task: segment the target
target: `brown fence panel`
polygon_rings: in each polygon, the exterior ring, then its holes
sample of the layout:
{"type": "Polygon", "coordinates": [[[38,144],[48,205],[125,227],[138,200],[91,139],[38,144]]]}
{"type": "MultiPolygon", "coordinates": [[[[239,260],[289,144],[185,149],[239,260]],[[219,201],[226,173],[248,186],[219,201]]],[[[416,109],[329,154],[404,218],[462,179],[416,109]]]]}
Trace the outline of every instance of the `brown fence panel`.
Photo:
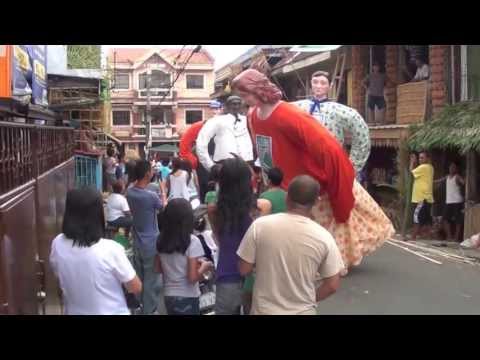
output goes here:
{"type": "Polygon", "coordinates": [[[35,126],[11,124],[0,123],[0,194],[5,193],[32,180],[34,176],[32,139],[34,135],[35,126]]]}
{"type": "Polygon", "coordinates": [[[36,271],[37,237],[37,231],[35,217],[35,204],[34,183],[30,182],[29,186],[23,187],[12,196],[8,194],[9,198],[5,201],[6,196],[0,199],[0,252],[1,274],[3,287],[2,292],[7,303],[2,304],[5,312],[9,314],[38,314],[38,307],[37,292],[39,288],[36,271]]]}
{"type": "Polygon", "coordinates": [[[43,284],[47,296],[46,301],[46,306],[56,304],[57,283],[54,275],[49,266],[49,257],[52,239],[59,234],[59,230],[57,224],[57,208],[55,175],[55,170],[44,174],[38,178],[36,191],[38,199],[38,213],[37,217],[38,221],[37,227],[38,233],[38,244],[39,258],[44,261],[45,277],[44,275],[45,283],[43,284]]]}
{"type": "Polygon", "coordinates": [[[46,306],[57,304],[57,284],[48,264],[51,242],[55,236],[61,232],[67,190],[74,188],[75,180],[73,152],[75,147],[73,129],[0,122],[0,314],[37,314],[39,303],[37,293],[43,285],[47,295],[46,306]],[[46,276],[38,276],[39,270],[43,270],[36,260],[43,260],[46,276]]]}

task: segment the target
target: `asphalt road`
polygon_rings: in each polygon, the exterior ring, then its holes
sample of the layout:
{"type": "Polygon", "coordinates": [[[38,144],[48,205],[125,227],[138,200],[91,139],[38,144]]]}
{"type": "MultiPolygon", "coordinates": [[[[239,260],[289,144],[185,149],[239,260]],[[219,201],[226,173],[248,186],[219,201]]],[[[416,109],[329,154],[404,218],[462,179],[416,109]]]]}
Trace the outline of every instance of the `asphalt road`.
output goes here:
{"type": "Polygon", "coordinates": [[[366,258],[360,266],[351,270],[348,276],[342,280],[341,287],[337,293],[319,304],[318,314],[388,315],[459,314],[480,314],[480,266],[475,266],[453,262],[442,259],[442,265],[435,264],[386,243],[384,246],[366,258]]]}

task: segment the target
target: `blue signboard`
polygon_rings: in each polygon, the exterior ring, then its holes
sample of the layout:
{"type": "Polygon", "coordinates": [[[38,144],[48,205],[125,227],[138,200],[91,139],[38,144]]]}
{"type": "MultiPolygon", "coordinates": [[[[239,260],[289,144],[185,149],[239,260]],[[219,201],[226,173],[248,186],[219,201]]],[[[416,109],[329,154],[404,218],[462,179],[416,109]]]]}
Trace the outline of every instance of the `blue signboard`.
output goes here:
{"type": "Polygon", "coordinates": [[[31,65],[32,69],[32,80],[31,84],[32,94],[32,103],[43,106],[48,106],[47,78],[46,63],[46,45],[27,45],[29,52],[31,65]]]}
{"type": "Polygon", "coordinates": [[[28,46],[22,45],[14,45],[13,67],[12,86],[12,93],[13,97],[26,104],[30,102],[32,90],[31,91],[32,66],[31,68],[30,58],[28,50],[28,46]]]}

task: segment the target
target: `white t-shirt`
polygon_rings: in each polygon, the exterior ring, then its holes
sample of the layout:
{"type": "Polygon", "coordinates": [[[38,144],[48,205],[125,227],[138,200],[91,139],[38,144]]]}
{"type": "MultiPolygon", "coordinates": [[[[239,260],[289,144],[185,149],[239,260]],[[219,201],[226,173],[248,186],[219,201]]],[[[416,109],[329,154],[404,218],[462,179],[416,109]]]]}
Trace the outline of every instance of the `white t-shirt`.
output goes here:
{"type": "Polygon", "coordinates": [[[456,176],[450,177],[452,176],[447,176],[446,181],[446,204],[454,204],[463,203],[464,199],[461,193],[461,189],[459,185],[457,184],[456,180],[456,176]]]}
{"type": "Polygon", "coordinates": [[[66,315],[130,315],[121,285],[133,280],[136,274],[121,245],[112,240],[103,239],[89,247],[72,246],[73,241],[60,234],[53,240],[50,255],[50,264],[53,271],[59,279],[65,302],[66,315]]]}
{"type": "Polygon", "coordinates": [[[316,314],[316,290],[318,280],[331,277],[339,273],[344,267],[341,255],[336,243],[331,234],[317,223],[303,216],[286,213],[280,213],[258,218],[250,227],[244,237],[237,252],[238,256],[248,263],[255,264],[256,270],[256,277],[253,292],[252,315],[289,315],[316,314]]]}
{"type": "Polygon", "coordinates": [[[184,255],[176,252],[171,254],[163,253],[159,253],[164,280],[164,295],[167,296],[188,297],[193,298],[201,296],[198,282],[194,284],[190,283],[187,276],[188,266],[188,258],[199,258],[204,256],[204,251],[200,241],[196,236],[191,235],[191,239],[190,244],[184,255]]]}
{"type": "Polygon", "coordinates": [[[430,70],[428,65],[426,64],[425,64],[418,68],[414,77],[414,80],[425,80],[429,79],[430,75],[430,70]]]}
{"type": "Polygon", "coordinates": [[[106,220],[110,222],[115,220],[120,217],[125,216],[124,212],[130,211],[128,203],[125,197],[121,194],[112,193],[107,199],[106,208],[106,220]]]}
{"type": "Polygon", "coordinates": [[[115,174],[116,166],[117,166],[116,159],[113,157],[108,157],[106,160],[106,173],[114,175],[115,174]]]}
{"type": "Polygon", "coordinates": [[[178,198],[182,198],[189,201],[190,197],[189,190],[187,183],[188,177],[188,172],[183,170],[179,170],[175,176],[173,173],[169,175],[170,188],[168,200],[172,200],[178,198]]]}

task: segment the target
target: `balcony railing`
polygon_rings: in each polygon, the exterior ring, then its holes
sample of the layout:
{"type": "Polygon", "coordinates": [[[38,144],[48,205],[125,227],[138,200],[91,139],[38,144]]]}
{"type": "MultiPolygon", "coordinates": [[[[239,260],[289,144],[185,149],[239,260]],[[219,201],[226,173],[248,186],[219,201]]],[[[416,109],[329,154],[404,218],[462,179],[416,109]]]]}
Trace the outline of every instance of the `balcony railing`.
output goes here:
{"type": "MultiPolygon", "coordinates": [[[[173,91],[168,89],[150,89],[150,97],[156,99],[156,98],[160,98],[160,99],[164,97],[170,99],[173,95],[173,91]]],[[[147,98],[148,93],[147,89],[138,89],[137,92],[138,98],[147,98]]]]}
{"type": "Polygon", "coordinates": [[[66,161],[73,156],[74,146],[74,136],[73,129],[69,128],[40,126],[25,124],[19,124],[7,122],[0,122],[0,194],[5,193],[34,179],[37,176],[66,161]]]}

